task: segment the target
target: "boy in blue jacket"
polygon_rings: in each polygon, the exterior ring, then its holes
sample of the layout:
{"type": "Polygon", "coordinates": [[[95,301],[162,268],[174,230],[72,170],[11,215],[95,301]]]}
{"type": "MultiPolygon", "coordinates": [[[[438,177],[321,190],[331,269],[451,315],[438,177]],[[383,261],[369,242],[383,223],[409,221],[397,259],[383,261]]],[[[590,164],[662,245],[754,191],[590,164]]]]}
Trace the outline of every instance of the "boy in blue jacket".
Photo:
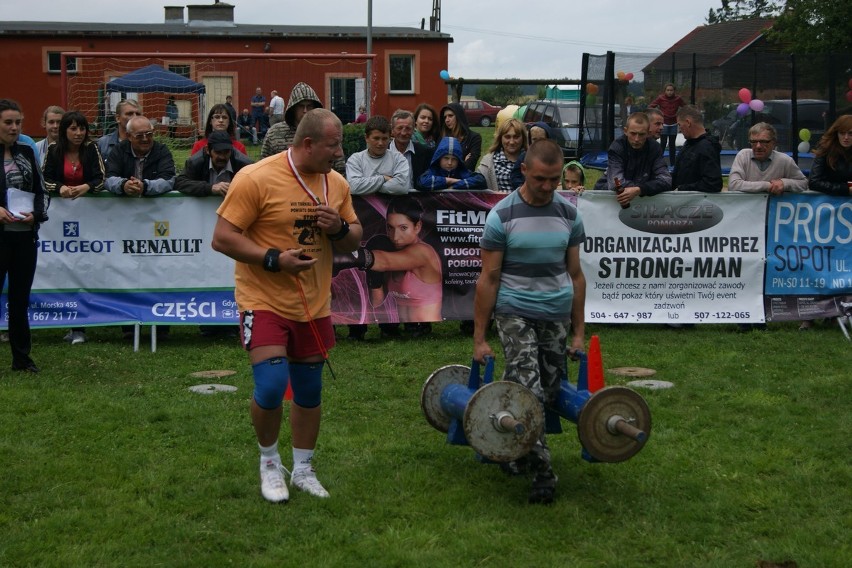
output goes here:
{"type": "Polygon", "coordinates": [[[478,190],[487,188],[486,180],[481,174],[471,172],[465,165],[462,154],[462,146],[458,139],[451,137],[445,137],[439,142],[432,159],[429,169],[421,175],[418,181],[417,188],[422,191],[428,191],[448,189],[478,190]]]}

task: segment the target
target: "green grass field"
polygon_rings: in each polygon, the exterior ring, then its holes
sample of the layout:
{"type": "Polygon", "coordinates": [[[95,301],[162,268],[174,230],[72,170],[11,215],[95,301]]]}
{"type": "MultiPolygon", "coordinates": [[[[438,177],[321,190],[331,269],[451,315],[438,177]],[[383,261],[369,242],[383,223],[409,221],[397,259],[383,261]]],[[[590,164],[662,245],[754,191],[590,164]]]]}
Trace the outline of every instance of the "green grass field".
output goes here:
{"type": "MultiPolygon", "coordinates": [[[[505,477],[496,466],[478,463],[471,448],[446,445],[446,436],[428,425],[419,407],[424,380],[441,365],[470,363],[471,341],[447,321],[426,339],[381,341],[374,325],[365,344],[340,340],[331,357],[337,379],[325,372],[324,421],[315,464],[332,497],[322,501],[295,492],[287,505],[270,505],[259,496],[258,454],[247,410],[253,384],[247,359],[234,340],[201,339],[196,327],[176,327],[155,353],[133,352],[115,327],[89,329],[87,344],[72,347],[62,341],[63,329],[35,331],[33,356],[43,372],[36,376],[10,372],[8,353],[0,367],[0,464],[0,567],[11,566],[398,566],[753,567],[759,562],[795,561],[799,567],[844,567],[852,564],[852,517],[850,347],[834,323],[803,333],[794,322],[771,325],[769,332],[735,333],[736,326],[712,325],[676,330],[660,326],[588,326],[601,340],[605,368],[636,366],[656,369],[656,378],[674,383],[672,390],[640,391],[650,406],[654,424],[646,448],[631,460],[618,464],[590,464],[581,459],[575,425],[563,420],[564,434],[549,437],[560,482],[553,506],[527,505],[528,479],[505,477]],[[237,386],[236,393],[195,394],[188,387],[213,381],[237,386]],[[197,379],[191,373],[221,368],[237,373],[221,379],[197,379]]],[[[288,427],[280,439],[285,464],[290,465],[288,427]]],[[[607,384],[624,384],[627,380],[607,373],[607,384]]],[[[182,165],[188,149],[175,151],[175,163],[182,165]]],[[[494,129],[478,129],[485,138],[494,129]]]]}
{"type": "MultiPolygon", "coordinates": [[[[428,425],[419,407],[420,390],[428,375],[444,364],[469,364],[472,342],[446,321],[427,339],[380,341],[373,326],[364,344],[342,340],[331,353],[336,380],[325,374],[324,421],[315,465],[332,498],[323,501],[295,492],[287,505],[268,505],[258,493],[258,454],[246,408],[253,385],[246,356],[232,340],[202,340],[195,327],[177,327],[156,353],[131,351],[116,328],[91,328],[88,343],[72,347],[62,341],[63,330],[36,330],[32,355],[43,371],[37,376],[9,372],[7,350],[0,374],[0,464],[0,566],[404,566],[753,567],[759,561],[796,561],[799,567],[844,567],[852,564],[852,523],[850,346],[835,325],[819,325],[812,332],[797,332],[795,323],[771,324],[769,332],[735,333],[735,326],[708,325],[679,331],[660,326],[589,326],[601,339],[604,367],[639,366],[657,370],[655,378],[675,383],[671,390],[641,391],[653,413],[653,430],[645,449],[626,463],[592,465],[582,460],[574,425],[563,420],[564,434],[550,437],[559,484],[556,502],[550,506],[527,505],[528,480],[505,477],[497,467],[476,462],[471,448],[446,445],[445,436],[428,425]],[[187,388],[209,381],[236,385],[237,392],[200,396],[187,388]],[[215,380],[194,378],[191,372],[214,369],[234,369],[236,375],[215,380]]],[[[280,440],[288,465],[289,427],[280,440]]],[[[626,381],[607,374],[608,385],[626,381]]]]}

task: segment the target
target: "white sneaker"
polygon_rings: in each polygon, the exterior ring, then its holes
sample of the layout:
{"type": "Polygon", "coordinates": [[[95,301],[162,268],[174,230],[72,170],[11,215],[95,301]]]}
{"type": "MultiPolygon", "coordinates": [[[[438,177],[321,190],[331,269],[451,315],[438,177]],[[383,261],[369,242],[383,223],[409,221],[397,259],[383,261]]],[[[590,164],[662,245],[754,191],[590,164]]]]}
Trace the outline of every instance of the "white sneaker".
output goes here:
{"type": "Polygon", "coordinates": [[[79,331],[71,332],[71,336],[70,343],[74,345],[82,344],[86,342],[86,337],[85,332],[79,331]]]}
{"type": "Polygon", "coordinates": [[[284,475],[287,471],[280,463],[276,463],[269,459],[260,469],[261,485],[261,491],[263,496],[266,500],[274,503],[287,502],[289,498],[289,492],[284,475]]]}
{"type": "Polygon", "coordinates": [[[291,477],[291,485],[302,491],[306,492],[316,497],[324,498],[328,498],[329,494],[317,479],[314,468],[308,468],[294,471],[291,477]]]}

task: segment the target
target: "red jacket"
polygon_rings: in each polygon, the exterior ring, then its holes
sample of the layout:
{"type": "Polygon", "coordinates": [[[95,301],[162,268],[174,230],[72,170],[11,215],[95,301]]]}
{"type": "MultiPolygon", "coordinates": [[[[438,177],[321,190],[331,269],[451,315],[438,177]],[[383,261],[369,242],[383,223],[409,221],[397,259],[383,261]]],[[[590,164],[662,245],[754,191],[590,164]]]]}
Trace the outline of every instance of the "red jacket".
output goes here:
{"type": "Polygon", "coordinates": [[[663,92],[647,106],[652,107],[658,107],[663,114],[664,122],[665,125],[673,125],[677,123],[676,117],[678,109],[686,105],[683,99],[678,94],[671,98],[667,97],[663,92]]]}

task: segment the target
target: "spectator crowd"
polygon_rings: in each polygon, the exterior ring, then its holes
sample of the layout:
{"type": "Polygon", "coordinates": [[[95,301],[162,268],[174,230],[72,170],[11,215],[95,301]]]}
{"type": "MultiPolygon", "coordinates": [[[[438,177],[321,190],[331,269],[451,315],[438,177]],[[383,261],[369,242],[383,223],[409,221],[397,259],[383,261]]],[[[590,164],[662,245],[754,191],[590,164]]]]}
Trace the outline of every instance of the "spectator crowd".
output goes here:
{"type": "MultiPolygon", "coordinates": [[[[301,81],[294,86],[286,103],[275,89],[266,98],[260,86],[239,114],[230,95],[210,109],[202,133],[181,169],[176,168],[170,146],[155,135],[156,128],[135,99],[121,100],[115,107],[116,129],[94,140],[86,116],[51,104],[42,113],[43,138],[33,145],[32,193],[72,199],[103,190],[124,197],[155,197],[176,191],[192,196],[226,196],[232,179],[242,168],[253,163],[244,144],[261,145],[260,159],[276,156],[292,146],[299,123],[312,110],[324,107],[320,98],[311,86],[301,81]]],[[[397,109],[391,117],[367,116],[365,107],[361,106],[355,124],[363,124],[366,150],[333,158],[333,169],[346,178],[352,195],[381,194],[401,196],[412,191],[477,190],[511,193],[524,183],[522,167],[527,151],[536,140],[554,137],[546,123],[526,125],[514,118],[500,122],[484,155],[481,136],[470,128],[461,105],[449,102],[438,110],[424,101],[413,110],[397,109]]],[[[671,191],[721,192],[723,188],[719,141],[704,128],[702,112],[676,95],[672,84],[643,111],[632,105],[624,118],[623,134],[607,150],[607,167],[593,189],[612,191],[623,208],[635,199],[671,191]],[[684,146],[674,153],[674,136],[679,131],[685,139],[684,146]],[[670,145],[669,165],[661,141],[670,145]]],[[[852,118],[843,115],[828,129],[818,147],[809,179],[789,156],[776,150],[777,134],[771,124],[757,123],[749,131],[749,146],[738,153],[731,168],[727,190],[774,194],[811,190],[834,195],[850,195],[852,118]]],[[[586,172],[582,164],[573,160],[562,167],[561,189],[580,193],[586,189],[586,172]]],[[[430,322],[408,322],[402,331],[396,323],[380,325],[380,336],[395,337],[405,332],[417,337],[430,332],[430,322]]],[[[19,127],[2,141],[8,159],[15,163],[26,138],[19,127]]],[[[168,138],[173,138],[179,110],[171,96],[164,111],[169,118],[168,138]]],[[[85,329],[73,327],[64,338],[74,346],[86,342],[85,329]]],[[[349,328],[350,338],[363,341],[368,328],[361,324],[349,328]]],[[[20,230],[20,219],[3,224],[6,234],[20,230]]],[[[0,338],[11,338],[16,318],[10,305],[10,330],[0,338]]],[[[12,100],[6,114],[23,113],[12,100]]],[[[464,333],[473,334],[472,322],[461,322],[464,333]]],[[[6,168],[7,187],[18,178],[6,168]]],[[[202,328],[204,335],[217,335],[214,328],[202,328]]],[[[38,220],[29,225],[37,237],[38,220]]],[[[812,322],[802,322],[802,329],[808,329],[812,322]]]]}

